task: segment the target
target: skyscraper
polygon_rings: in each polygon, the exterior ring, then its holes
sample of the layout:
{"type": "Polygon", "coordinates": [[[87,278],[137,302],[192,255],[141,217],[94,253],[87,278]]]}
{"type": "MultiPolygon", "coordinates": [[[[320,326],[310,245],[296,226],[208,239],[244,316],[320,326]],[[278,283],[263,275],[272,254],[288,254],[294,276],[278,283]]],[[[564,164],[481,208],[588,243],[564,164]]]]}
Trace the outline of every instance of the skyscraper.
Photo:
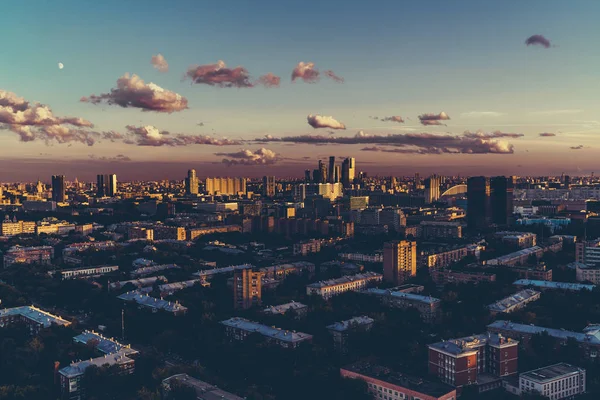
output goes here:
{"type": "Polygon", "coordinates": [[[505,226],[509,225],[511,217],[513,213],[513,197],[514,177],[497,176],[490,179],[490,205],[491,223],[501,226],[505,226]]]}
{"type": "Polygon", "coordinates": [[[425,201],[427,204],[432,203],[439,200],[440,194],[440,185],[441,181],[440,177],[436,175],[431,175],[425,182],[425,201]]]}
{"type": "Polygon", "coordinates": [[[275,195],[275,185],[276,185],[274,176],[264,176],[263,179],[263,195],[266,197],[274,197],[275,195]]]}
{"type": "Polygon", "coordinates": [[[66,196],[65,179],[64,175],[52,175],[52,200],[56,202],[63,202],[66,200],[66,196]]]}
{"type": "Polygon", "coordinates": [[[261,281],[263,274],[262,272],[255,272],[250,268],[243,269],[237,270],[234,273],[234,308],[239,309],[247,309],[255,305],[261,305],[262,287],[262,283],[261,281]]]}
{"type": "Polygon", "coordinates": [[[409,241],[403,240],[399,241],[386,242],[384,245],[383,261],[384,267],[384,280],[395,285],[401,284],[412,276],[416,275],[417,258],[416,241],[409,241]]]}
{"type": "Polygon", "coordinates": [[[107,174],[105,175],[97,175],[97,182],[96,193],[97,197],[113,197],[117,192],[117,178],[115,174],[107,174]]]}
{"type": "Polygon", "coordinates": [[[105,181],[105,175],[97,175],[97,182],[96,193],[97,197],[105,197],[106,195],[105,190],[106,186],[105,181]]]}
{"type": "Polygon", "coordinates": [[[335,165],[334,170],[333,178],[333,182],[331,183],[340,183],[341,181],[341,169],[340,165],[335,165]]]}
{"type": "Polygon", "coordinates": [[[198,194],[198,180],[195,169],[192,169],[188,170],[188,175],[185,180],[185,191],[186,195],[194,195],[198,194]]]}
{"type": "Polygon", "coordinates": [[[331,156],[329,157],[328,176],[328,182],[331,183],[335,183],[334,177],[335,163],[335,156],[331,156]]]}
{"type": "Polygon", "coordinates": [[[490,181],[487,177],[479,176],[477,177],[470,177],[467,182],[467,224],[469,229],[481,229],[487,227],[490,222],[490,181]]]}
{"type": "Polygon", "coordinates": [[[319,161],[318,167],[319,173],[319,182],[316,183],[326,183],[328,182],[327,167],[320,159],[319,161]]]}
{"type": "Polygon", "coordinates": [[[342,174],[341,178],[343,186],[347,188],[354,183],[355,175],[355,158],[346,158],[342,164],[342,174]]]}

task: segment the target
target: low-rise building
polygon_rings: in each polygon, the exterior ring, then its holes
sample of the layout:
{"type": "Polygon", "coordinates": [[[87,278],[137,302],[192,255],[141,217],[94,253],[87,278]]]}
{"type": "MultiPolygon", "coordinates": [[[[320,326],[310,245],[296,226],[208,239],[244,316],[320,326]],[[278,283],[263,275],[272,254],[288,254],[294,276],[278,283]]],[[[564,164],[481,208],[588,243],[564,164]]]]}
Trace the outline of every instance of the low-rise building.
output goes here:
{"type": "Polygon", "coordinates": [[[507,314],[518,310],[524,307],[531,302],[538,300],[540,297],[541,293],[537,291],[530,289],[525,289],[503,299],[489,305],[488,308],[492,314],[504,313],[507,314]]]}
{"type": "Polygon", "coordinates": [[[312,341],[312,335],[300,332],[290,331],[268,326],[239,317],[234,317],[220,322],[225,328],[225,335],[231,340],[244,341],[251,333],[257,333],[265,337],[268,342],[284,348],[296,348],[302,343],[312,341]]]}
{"type": "Polygon", "coordinates": [[[294,262],[266,267],[260,269],[260,272],[264,273],[264,277],[267,279],[281,280],[291,274],[300,274],[307,270],[309,276],[313,276],[315,272],[315,264],[309,262],[303,261],[294,262]]]}
{"type": "Polygon", "coordinates": [[[142,267],[137,269],[130,272],[130,277],[141,277],[153,274],[154,273],[166,270],[175,269],[181,268],[175,264],[162,264],[160,265],[153,265],[146,267],[142,267]]]}
{"type": "Polygon", "coordinates": [[[468,256],[468,247],[458,247],[460,248],[446,249],[439,251],[434,251],[422,252],[418,257],[417,263],[419,267],[434,268],[446,268],[468,256]]]}
{"type": "Polygon", "coordinates": [[[563,282],[545,281],[535,280],[519,279],[512,284],[520,287],[528,287],[530,286],[542,290],[555,290],[576,291],[587,290],[591,291],[597,286],[593,285],[575,283],[563,282]]]}
{"type": "Polygon", "coordinates": [[[432,221],[421,221],[420,224],[420,236],[424,238],[462,238],[462,227],[460,223],[456,222],[432,221]]]}
{"type": "Polygon", "coordinates": [[[383,263],[383,254],[381,253],[370,254],[356,253],[339,253],[339,257],[345,260],[361,262],[374,263],[383,263]]]}
{"type": "Polygon", "coordinates": [[[165,399],[170,399],[169,395],[171,392],[174,384],[194,389],[197,400],[244,400],[244,398],[238,396],[220,389],[213,385],[190,376],[186,374],[179,374],[167,378],[162,381],[162,392],[165,399]]]}
{"type": "Polygon", "coordinates": [[[291,302],[275,306],[270,306],[264,309],[263,313],[267,315],[284,315],[289,312],[293,312],[296,318],[301,318],[307,315],[308,310],[308,306],[304,304],[297,302],[293,301],[291,302]]]}
{"type": "Polygon", "coordinates": [[[576,275],[576,280],[579,282],[590,282],[596,285],[600,283],[600,265],[598,264],[593,266],[589,266],[585,264],[579,263],[575,263],[576,275]]]}
{"type": "Polygon", "coordinates": [[[495,282],[497,276],[493,273],[481,272],[456,271],[450,270],[445,270],[436,269],[432,270],[429,270],[430,275],[437,286],[442,286],[446,284],[457,283],[469,283],[490,282],[495,282]]]}
{"type": "Polygon", "coordinates": [[[381,282],[383,278],[383,275],[372,272],[368,272],[349,276],[344,276],[340,278],[317,282],[307,285],[306,289],[308,295],[317,295],[327,299],[344,292],[351,291],[355,291],[363,289],[370,285],[381,282]]]}
{"type": "Polygon", "coordinates": [[[500,241],[504,244],[511,247],[519,249],[523,249],[532,247],[537,245],[537,234],[530,232],[522,232],[504,231],[494,233],[494,238],[500,241]]]}
{"type": "Polygon", "coordinates": [[[182,315],[187,313],[187,308],[178,303],[152,297],[147,294],[144,294],[137,291],[129,291],[116,297],[127,302],[135,302],[141,308],[147,308],[154,312],[163,311],[177,315],[182,315]]]}
{"type": "Polygon", "coordinates": [[[511,266],[517,266],[526,264],[532,255],[537,259],[541,258],[544,252],[543,248],[539,246],[534,246],[527,248],[523,249],[516,252],[510,253],[493,259],[487,260],[486,264],[492,266],[490,265],[511,266]]]}
{"type": "Polygon", "coordinates": [[[335,349],[343,353],[347,353],[349,346],[348,339],[354,334],[361,332],[368,332],[372,327],[374,323],[373,319],[366,316],[358,316],[345,321],[337,322],[326,327],[329,332],[332,335],[335,349]]]}
{"type": "Polygon", "coordinates": [[[40,246],[30,247],[12,246],[4,255],[3,261],[4,263],[4,269],[18,263],[27,264],[50,265],[54,255],[54,248],[51,246],[40,246]]]}
{"type": "Polygon", "coordinates": [[[560,363],[553,365],[522,373],[519,376],[519,388],[521,393],[525,393],[538,394],[554,400],[567,399],[586,392],[586,370],[566,363],[560,363]]]}
{"type": "Polygon", "coordinates": [[[53,325],[64,326],[68,326],[72,323],[63,318],[33,306],[21,306],[23,307],[18,307],[3,309],[0,310],[0,328],[22,323],[28,327],[31,334],[37,334],[41,329],[48,328],[53,325]]]}
{"type": "Polygon", "coordinates": [[[123,281],[113,282],[109,284],[109,290],[118,290],[124,287],[128,284],[130,284],[139,289],[140,288],[149,287],[153,286],[156,281],[168,282],[167,281],[166,277],[162,276],[156,276],[152,277],[149,277],[131,280],[123,281]]]}
{"type": "Polygon", "coordinates": [[[363,293],[375,296],[381,299],[382,303],[390,307],[401,308],[403,309],[412,308],[416,309],[420,314],[423,320],[427,322],[432,322],[436,320],[439,314],[441,302],[440,299],[413,293],[400,291],[394,291],[394,289],[387,289],[371,288],[364,291],[363,293]]]}
{"type": "Polygon", "coordinates": [[[117,271],[119,270],[119,266],[111,266],[103,265],[105,266],[100,266],[80,268],[68,269],[51,271],[47,272],[52,276],[55,274],[59,274],[62,280],[70,279],[74,279],[80,277],[84,277],[97,276],[117,271]]]}
{"type": "Polygon", "coordinates": [[[366,362],[360,362],[352,365],[346,366],[340,369],[340,373],[343,378],[358,379],[366,382],[368,392],[376,399],[401,400],[409,399],[432,400],[455,400],[458,396],[455,388],[443,383],[428,381],[392,370],[386,367],[366,362]]]}
{"type": "Polygon", "coordinates": [[[215,233],[240,232],[241,232],[241,225],[219,225],[217,226],[208,227],[192,228],[187,230],[187,240],[194,240],[202,236],[215,233]]]}

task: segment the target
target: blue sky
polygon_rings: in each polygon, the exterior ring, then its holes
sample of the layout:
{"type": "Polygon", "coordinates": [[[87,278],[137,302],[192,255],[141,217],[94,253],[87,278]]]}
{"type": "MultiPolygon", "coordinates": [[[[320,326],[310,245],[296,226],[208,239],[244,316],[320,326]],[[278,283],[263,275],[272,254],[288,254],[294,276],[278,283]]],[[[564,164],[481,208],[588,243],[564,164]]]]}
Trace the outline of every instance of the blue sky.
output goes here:
{"type": "MultiPolygon", "coordinates": [[[[56,115],[81,117],[93,122],[96,129],[122,131],[126,125],[152,125],[166,131],[250,140],[267,134],[279,136],[321,133],[306,124],[307,114],[331,115],[348,126],[339,136],[352,136],[360,130],[373,134],[416,132],[461,134],[465,129],[525,133],[524,137],[512,140],[514,155],[482,154],[405,155],[361,152],[361,146],[326,146],[265,144],[285,159],[303,155],[312,157],[334,151],[385,167],[401,165],[415,169],[436,164],[457,167],[471,165],[503,168],[506,164],[543,170],[549,158],[563,158],[562,170],[591,168],[594,161],[594,143],[600,128],[600,52],[596,50],[600,35],[597,23],[600,2],[586,1],[379,1],[371,2],[327,1],[239,1],[219,2],[197,1],[39,1],[5,3],[0,18],[0,31],[5,39],[0,54],[0,89],[50,106],[56,115]],[[170,114],[143,112],[138,109],[78,102],[80,97],[108,92],[126,71],[188,98],[189,110],[170,114]],[[193,85],[181,79],[189,66],[215,63],[223,59],[229,67],[244,66],[254,78],[271,71],[282,78],[281,87],[241,89],[193,85]],[[342,85],[323,78],[319,83],[290,82],[291,71],[299,61],[313,62],[321,71],[331,69],[346,80],[342,85]],[[451,116],[446,126],[420,127],[417,115],[443,112],[451,116]],[[169,73],[160,73],[149,64],[151,55],[162,53],[170,64],[169,73]],[[555,47],[525,46],[525,38],[542,33],[555,47]],[[403,125],[373,121],[370,116],[401,115],[410,119],[403,125]],[[556,137],[539,139],[539,132],[556,132],[556,137]],[[495,117],[468,114],[483,111],[498,113],[495,117]],[[58,70],[57,62],[63,62],[66,68],[58,70]],[[581,150],[569,149],[581,145],[581,150]]],[[[13,132],[0,130],[0,146],[14,159],[39,157],[81,160],[90,156],[109,157],[122,153],[136,161],[160,161],[219,162],[222,148],[201,145],[171,148],[134,146],[101,141],[92,147],[77,143],[48,145],[38,141],[23,143],[13,132]]],[[[260,148],[255,143],[224,151],[260,148]]],[[[304,167],[295,166],[299,176],[304,167]]]]}

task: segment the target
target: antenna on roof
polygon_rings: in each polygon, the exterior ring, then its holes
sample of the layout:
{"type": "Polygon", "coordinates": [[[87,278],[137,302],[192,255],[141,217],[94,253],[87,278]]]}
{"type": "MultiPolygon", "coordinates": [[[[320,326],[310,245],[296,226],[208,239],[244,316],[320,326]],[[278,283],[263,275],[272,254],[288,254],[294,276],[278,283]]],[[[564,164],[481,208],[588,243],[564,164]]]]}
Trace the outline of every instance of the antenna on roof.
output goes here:
{"type": "Polygon", "coordinates": [[[122,309],[122,322],[121,320],[122,324],[122,340],[125,340],[125,333],[124,316],[124,309],[122,309]]]}

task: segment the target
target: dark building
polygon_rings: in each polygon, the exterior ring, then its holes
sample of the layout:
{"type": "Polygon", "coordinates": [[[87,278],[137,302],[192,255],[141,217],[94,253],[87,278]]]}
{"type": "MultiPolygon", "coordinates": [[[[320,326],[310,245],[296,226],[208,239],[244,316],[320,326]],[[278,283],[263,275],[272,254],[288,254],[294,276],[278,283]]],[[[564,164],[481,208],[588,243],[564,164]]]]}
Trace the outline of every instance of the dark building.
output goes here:
{"type": "Polygon", "coordinates": [[[481,176],[469,178],[467,182],[467,223],[469,229],[481,229],[487,227],[490,222],[490,181],[488,178],[481,176]]]}
{"type": "Polygon", "coordinates": [[[310,183],[312,181],[311,176],[311,171],[307,169],[306,171],[305,169],[305,177],[304,179],[305,183],[310,183]]]}
{"type": "Polygon", "coordinates": [[[513,190],[514,182],[513,177],[496,176],[490,179],[490,207],[491,223],[501,226],[508,226],[513,213],[513,190]]]}
{"type": "Polygon", "coordinates": [[[275,187],[276,185],[274,176],[264,176],[263,179],[263,195],[266,197],[274,197],[276,191],[275,187]]]}
{"type": "Polygon", "coordinates": [[[117,189],[117,178],[115,174],[110,174],[106,175],[97,175],[97,197],[112,197],[116,195],[117,189]]]}
{"type": "Polygon", "coordinates": [[[188,169],[188,175],[185,180],[185,189],[186,195],[197,195],[199,191],[199,182],[197,177],[196,172],[194,169],[190,169],[189,171],[188,169]]]}
{"type": "Polygon", "coordinates": [[[335,170],[335,161],[336,157],[335,156],[331,156],[329,157],[328,174],[328,182],[331,183],[335,183],[335,176],[334,178],[335,170]]]}
{"type": "Polygon", "coordinates": [[[56,202],[64,202],[66,199],[66,194],[65,179],[64,175],[52,175],[52,200],[56,202]]]}

